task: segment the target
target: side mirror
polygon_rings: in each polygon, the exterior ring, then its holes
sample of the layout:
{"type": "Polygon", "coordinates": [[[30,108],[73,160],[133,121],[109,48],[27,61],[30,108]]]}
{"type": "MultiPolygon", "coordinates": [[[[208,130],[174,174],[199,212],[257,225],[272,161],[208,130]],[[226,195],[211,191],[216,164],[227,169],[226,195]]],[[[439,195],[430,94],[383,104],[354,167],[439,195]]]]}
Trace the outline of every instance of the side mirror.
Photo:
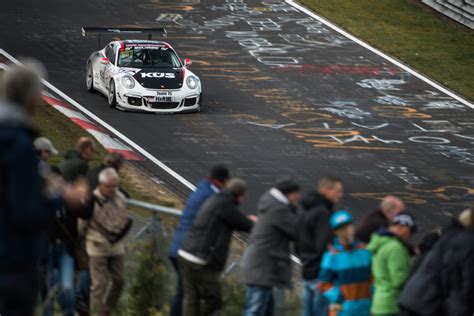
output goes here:
{"type": "Polygon", "coordinates": [[[191,59],[186,58],[184,61],[184,66],[187,67],[191,65],[192,65],[192,63],[191,59]]]}
{"type": "Polygon", "coordinates": [[[106,57],[104,57],[100,59],[100,63],[103,64],[108,64],[110,62],[108,58],[106,57]]]}

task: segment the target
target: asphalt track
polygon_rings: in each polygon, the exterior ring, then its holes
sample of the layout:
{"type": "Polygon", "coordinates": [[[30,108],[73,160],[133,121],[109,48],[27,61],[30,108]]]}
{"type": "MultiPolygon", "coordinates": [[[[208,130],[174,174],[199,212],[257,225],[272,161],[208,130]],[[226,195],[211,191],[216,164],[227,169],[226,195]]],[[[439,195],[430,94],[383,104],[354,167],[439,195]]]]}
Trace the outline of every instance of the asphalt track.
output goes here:
{"type": "MultiPolygon", "coordinates": [[[[16,56],[32,56],[44,62],[49,71],[49,81],[190,181],[196,183],[213,163],[223,162],[232,167],[234,174],[247,179],[251,189],[244,208],[253,211],[257,197],[281,175],[292,175],[309,190],[321,175],[334,174],[344,178],[347,194],[341,206],[349,209],[358,215],[373,209],[380,198],[389,193],[401,195],[426,230],[446,223],[449,214],[474,202],[474,112],[470,108],[280,0],[200,0],[176,1],[172,0],[110,1],[45,0],[35,1],[18,0],[2,2],[0,13],[0,47],[16,56]],[[84,88],[85,62],[92,51],[98,48],[96,39],[84,39],[81,35],[82,25],[97,26],[165,26],[169,34],[168,40],[183,58],[191,58],[194,63],[191,67],[202,79],[204,88],[204,113],[189,115],[161,115],[126,113],[110,109],[101,95],[88,93],[84,88]]],[[[170,180],[155,166],[150,172],[165,180],[170,180]]]]}

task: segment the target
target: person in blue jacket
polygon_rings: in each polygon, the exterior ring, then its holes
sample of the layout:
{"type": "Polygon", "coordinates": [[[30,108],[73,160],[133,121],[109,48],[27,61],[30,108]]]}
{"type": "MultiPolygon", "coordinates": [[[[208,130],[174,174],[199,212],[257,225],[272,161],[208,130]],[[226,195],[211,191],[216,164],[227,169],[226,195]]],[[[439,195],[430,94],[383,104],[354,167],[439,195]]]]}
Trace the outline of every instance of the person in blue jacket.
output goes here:
{"type": "Polygon", "coordinates": [[[210,171],[209,176],[202,180],[198,185],[195,191],[191,193],[186,202],[186,204],[172,240],[168,255],[172,264],[176,271],[177,275],[177,290],[171,304],[170,316],[182,316],[183,285],[182,274],[178,264],[178,251],[187,232],[191,227],[196,216],[199,210],[206,200],[214,194],[219,192],[224,188],[230,177],[230,173],[226,167],[221,165],[215,165],[210,171]]]}
{"type": "Polygon", "coordinates": [[[63,187],[59,178],[41,170],[38,155],[33,143],[37,134],[31,123],[31,118],[35,108],[41,101],[41,80],[33,67],[14,66],[3,73],[1,90],[5,93],[3,99],[0,103],[0,315],[17,316],[31,316],[39,293],[39,268],[40,260],[45,253],[47,233],[55,218],[55,212],[63,204],[63,197],[68,201],[70,192],[63,187]]]}
{"type": "Polygon", "coordinates": [[[354,240],[354,228],[352,216],[349,212],[341,210],[334,213],[330,219],[330,225],[335,236],[323,256],[317,286],[324,296],[330,303],[329,312],[329,316],[368,316],[370,312],[372,292],[371,259],[371,254],[365,247],[363,243],[354,240]]]}

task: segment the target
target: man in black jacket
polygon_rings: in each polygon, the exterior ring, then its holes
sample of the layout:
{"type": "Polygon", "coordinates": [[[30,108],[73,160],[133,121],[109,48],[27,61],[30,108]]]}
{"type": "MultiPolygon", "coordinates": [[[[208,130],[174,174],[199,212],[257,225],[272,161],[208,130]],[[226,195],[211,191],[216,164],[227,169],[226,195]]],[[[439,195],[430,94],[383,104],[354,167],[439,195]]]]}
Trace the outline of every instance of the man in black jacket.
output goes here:
{"type": "Polygon", "coordinates": [[[183,275],[184,285],[184,293],[183,316],[196,316],[203,315],[208,316],[217,314],[221,308],[221,290],[219,278],[227,259],[232,234],[234,230],[248,232],[252,229],[256,216],[245,216],[239,209],[239,205],[243,200],[247,187],[246,183],[240,179],[231,179],[224,190],[214,195],[206,201],[199,211],[178,252],[178,259],[183,275]]]}
{"type": "Polygon", "coordinates": [[[334,209],[335,204],[339,203],[343,195],[343,187],[342,180],[338,178],[330,176],[326,176],[320,180],[315,191],[309,193],[302,199],[301,204],[304,210],[300,215],[298,221],[298,240],[297,247],[299,256],[303,264],[302,274],[304,282],[304,316],[328,315],[328,303],[319,293],[317,286],[317,277],[319,273],[322,257],[331,238],[331,230],[329,224],[329,219],[334,209]]]}
{"type": "Polygon", "coordinates": [[[299,185],[291,179],[283,179],[261,197],[258,203],[258,221],[250,236],[248,246],[241,261],[242,280],[247,286],[247,301],[244,312],[244,316],[267,316],[274,315],[274,309],[273,288],[291,288],[291,261],[290,254],[291,244],[296,238],[297,231],[296,220],[296,204],[300,200],[299,185]]]}
{"type": "Polygon", "coordinates": [[[357,227],[355,235],[356,239],[363,242],[367,244],[370,240],[372,234],[377,231],[382,227],[388,227],[389,223],[393,218],[404,210],[405,206],[402,200],[395,196],[389,195],[384,198],[381,202],[379,208],[375,211],[370,213],[362,220],[360,225],[357,227]]]}
{"type": "Polygon", "coordinates": [[[426,255],[417,271],[412,275],[405,285],[400,297],[401,315],[418,316],[470,316],[474,314],[474,215],[472,208],[462,212],[452,223],[426,255]]]}

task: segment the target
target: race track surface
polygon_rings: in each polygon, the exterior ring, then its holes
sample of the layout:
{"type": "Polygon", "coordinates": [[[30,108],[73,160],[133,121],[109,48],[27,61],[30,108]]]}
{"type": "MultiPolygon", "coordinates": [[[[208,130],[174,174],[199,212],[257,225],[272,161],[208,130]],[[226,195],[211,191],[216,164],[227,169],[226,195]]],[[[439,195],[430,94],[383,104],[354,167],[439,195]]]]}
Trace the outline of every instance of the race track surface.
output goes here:
{"type": "Polygon", "coordinates": [[[54,1],[50,0],[34,1],[19,0],[4,2],[0,11],[0,47],[16,56],[32,56],[44,62],[49,71],[49,81],[161,160],[191,182],[196,183],[213,163],[224,162],[233,168],[235,174],[249,181],[251,190],[245,205],[246,210],[253,211],[258,196],[271,185],[278,176],[291,174],[309,190],[321,175],[333,174],[344,178],[347,194],[343,205],[358,215],[373,209],[381,197],[389,193],[401,195],[426,230],[447,222],[449,212],[461,209],[474,201],[474,114],[473,110],[377,55],[336,32],[281,0],[140,0],[86,1],[70,0],[54,1]],[[204,113],[189,115],[162,115],[127,113],[110,109],[102,95],[88,93],[84,87],[85,62],[92,51],[97,50],[97,39],[81,37],[81,26],[165,26],[169,34],[168,40],[183,58],[192,58],[191,69],[202,78],[204,93],[204,113]]]}

